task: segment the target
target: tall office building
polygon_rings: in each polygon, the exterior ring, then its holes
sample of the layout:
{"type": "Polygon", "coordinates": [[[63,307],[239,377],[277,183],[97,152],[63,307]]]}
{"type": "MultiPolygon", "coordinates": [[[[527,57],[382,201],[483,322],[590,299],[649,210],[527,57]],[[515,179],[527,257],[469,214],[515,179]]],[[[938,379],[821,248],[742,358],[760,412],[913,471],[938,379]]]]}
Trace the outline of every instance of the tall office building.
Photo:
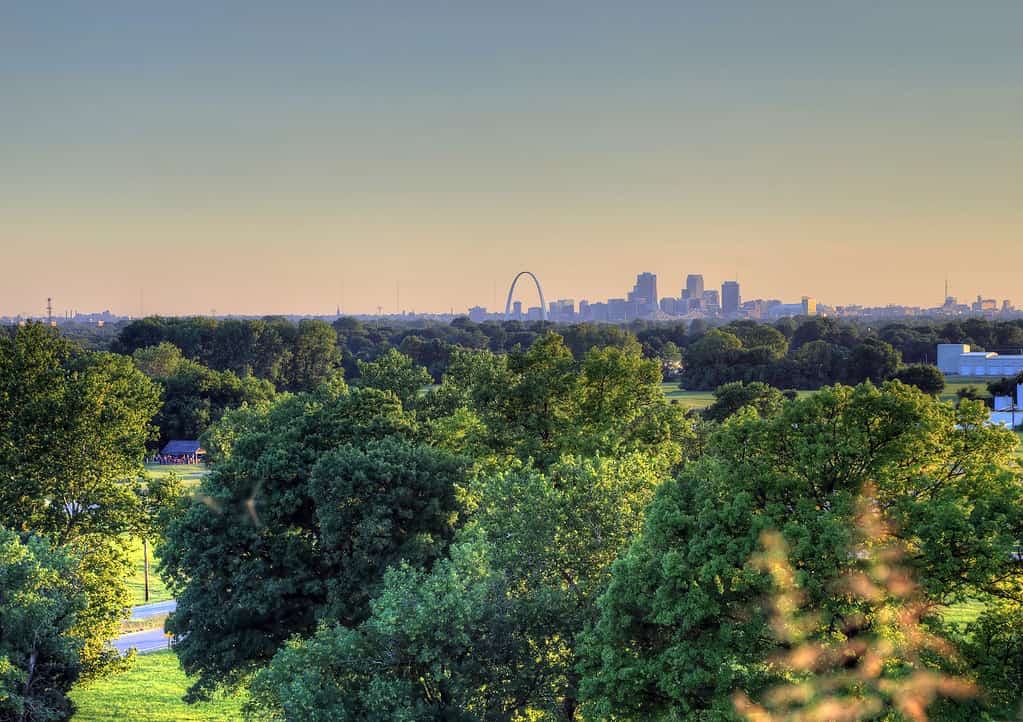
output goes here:
{"type": "Polygon", "coordinates": [[[689,274],[686,279],[686,285],[683,297],[689,299],[697,299],[702,300],[704,292],[704,280],[702,274],[689,274]]]}
{"type": "Polygon", "coordinates": [[[737,314],[741,304],[740,289],[738,281],[725,281],[721,287],[721,309],[724,314],[737,314]]]}
{"type": "Polygon", "coordinates": [[[647,313],[658,311],[658,297],[657,290],[656,275],[651,273],[646,272],[638,275],[633,291],[629,295],[627,300],[631,303],[635,303],[640,310],[647,313]]]}

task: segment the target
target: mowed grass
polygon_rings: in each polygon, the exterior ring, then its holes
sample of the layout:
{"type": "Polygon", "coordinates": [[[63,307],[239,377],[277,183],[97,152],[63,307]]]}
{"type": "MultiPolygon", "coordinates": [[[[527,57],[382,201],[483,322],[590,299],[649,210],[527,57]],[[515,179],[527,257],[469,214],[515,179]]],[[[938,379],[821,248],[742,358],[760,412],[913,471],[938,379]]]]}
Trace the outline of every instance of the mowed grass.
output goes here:
{"type": "Polygon", "coordinates": [[[985,609],[984,603],[976,600],[972,600],[959,603],[945,609],[942,614],[943,619],[948,623],[965,624],[975,621],[985,609]]]}
{"type": "Polygon", "coordinates": [[[953,402],[957,401],[957,392],[961,389],[972,387],[977,391],[979,398],[991,398],[987,388],[987,382],[999,379],[996,377],[970,377],[951,375],[945,376],[945,388],[939,398],[943,401],[949,401],[953,402]]]}
{"type": "MultiPolygon", "coordinates": [[[[129,541],[130,546],[129,553],[132,565],[132,576],[126,581],[132,596],[132,605],[137,606],[145,603],[144,592],[144,574],[143,551],[141,540],[133,537],[129,541]]],[[[156,572],[157,560],[153,553],[153,545],[150,544],[149,552],[150,558],[150,603],[168,600],[173,597],[156,572]]]]}
{"type": "MultiPolygon", "coordinates": [[[[670,401],[675,401],[689,409],[698,410],[704,409],[714,403],[715,399],[713,391],[697,391],[681,390],[677,382],[663,382],[660,387],[665,398],[670,401]]],[[[813,391],[801,390],[796,392],[799,398],[803,398],[816,392],[813,391]]]]}
{"type": "Polygon", "coordinates": [[[179,667],[177,657],[169,650],[139,656],[130,670],[73,690],[70,696],[79,709],[71,722],[122,722],[126,720],[136,720],[150,722],[235,722],[243,719],[241,708],[244,701],[244,696],[220,698],[210,702],[187,705],[181,699],[188,685],[188,679],[179,667]]]}
{"type": "Polygon", "coordinates": [[[204,464],[168,464],[146,463],[145,468],[146,477],[152,479],[164,478],[173,473],[178,477],[186,489],[197,487],[203,476],[208,472],[208,467],[204,464]]]}
{"type": "Polygon", "coordinates": [[[689,409],[695,409],[699,410],[711,405],[715,401],[712,391],[689,391],[679,389],[678,382],[665,382],[661,384],[662,392],[667,400],[671,401],[675,401],[689,409]]]}

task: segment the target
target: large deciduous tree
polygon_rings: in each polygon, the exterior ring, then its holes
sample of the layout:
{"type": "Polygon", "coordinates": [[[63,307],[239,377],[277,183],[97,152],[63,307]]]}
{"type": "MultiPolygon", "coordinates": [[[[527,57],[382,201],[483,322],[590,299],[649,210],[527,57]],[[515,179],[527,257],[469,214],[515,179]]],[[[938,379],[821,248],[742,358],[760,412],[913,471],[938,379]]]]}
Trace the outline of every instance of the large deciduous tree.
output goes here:
{"type": "Polygon", "coordinates": [[[639,527],[645,506],[672,463],[654,453],[633,453],[618,461],[565,459],[543,473],[531,468],[517,468],[480,481],[470,492],[471,521],[460,533],[448,556],[428,572],[405,565],[389,570],[367,620],[355,628],[325,623],[310,640],[292,642],[257,676],[252,688],[258,718],[292,720],[557,720],[568,722],[577,719],[579,673],[576,669],[578,635],[595,620],[597,598],[606,585],[614,559],[639,527]]]}
{"type": "Polygon", "coordinates": [[[844,596],[832,592],[832,582],[857,560],[849,552],[857,498],[867,483],[873,484],[872,499],[892,522],[895,533],[910,553],[906,558],[928,603],[938,607],[967,598],[1023,600],[1023,580],[1014,550],[1023,533],[1023,496],[1019,477],[1008,469],[1015,441],[1008,431],[988,426],[982,405],[965,401],[958,410],[895,381],[879,389],[869,385],[826,388],[815,396],[789,403],[772,419],[740,414],[716,432],[704,457],[686,468],[679,478],[662,486],[650,507],[642,535],[614,568],[613,580],[601,601],[602,617],[587,642],[585,692],[594,718],[653,719],[716,712],[730,719],[732,694],[739,689],[753,697],[776,679],[769,661],[774,642],[761,604],[769,579],[749,564],[763,530],[779,530],[786,542],[804,594],[825,621],[813,634],[827,635],[849,611],[844,596]]]}
{"type": "Polygon", "coordinates": [[[84,639],[72,632],[78,617],[87,604],[77,560],[40,537],[19,535],[0,526],[0,719],[15,722],[62,722],[70,718],[73,708],[66,695],[81,674],[79,654],[84,639]]]}
{"type": "Polygon", "coordinates": [[[182,637],[176,648],[185,671],[199,675],[192,696],[203,696],[219,685],[230,685],[270,659],[290,636],[311,634],[320,618],[331,615],[350,624],[363,620],[386,565],[402,558],[426,568],[444,549],[457,523],[455,488],[461,481],[462,465],[446,452],[419,445],[413,420],[393,394],[370,388],[349,389],[338,381],[313,393],[284,398],[265,411],[250,411],[236,439],[220,452],[222,460],[202,484],[197,501],[168,528],[160,552],[162,573],[178,599],[177,611],[166,624],[170,631],[182,637]]]}
{"type": "Polygon", "coordinates": [[[153,435],[150,422],[159,405],[159,389],[135,368],[130,358],[108,353],[84,353],[43,326],[31,325],[0,341],[0,525],[42,536],[80,556],[88,604],[77,620],[75,631],[86,640],[81,654],[85,675],[94,675],[116,662],[117,654],[105,642],[115,635],[130,599],[126,585],[127,557],[121,535],[138,527],[144,512],[138,495],[146,442],[153,435]]]}
{"type": "Polygon", "coordinates": [[[358,360],[359,385],[393,392],[406,407],[410,406],[425,387],[433,383],[433,379],[425,367],[414,365],[410,357],[394,349],[390,349],[374,361],[358,360]]]}

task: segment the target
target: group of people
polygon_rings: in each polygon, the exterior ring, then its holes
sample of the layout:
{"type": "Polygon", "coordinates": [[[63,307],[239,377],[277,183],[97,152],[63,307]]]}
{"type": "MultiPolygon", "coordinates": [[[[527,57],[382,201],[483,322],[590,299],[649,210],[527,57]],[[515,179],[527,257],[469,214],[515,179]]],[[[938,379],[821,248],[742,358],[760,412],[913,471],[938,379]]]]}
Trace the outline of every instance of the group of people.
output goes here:
{"type": "Polygon", "coordinates": [[[197,464],[202,462],[198,455],[180,455],[156,454],[154,458],[154,462],[162,465],[165,464],[197,464]]]}

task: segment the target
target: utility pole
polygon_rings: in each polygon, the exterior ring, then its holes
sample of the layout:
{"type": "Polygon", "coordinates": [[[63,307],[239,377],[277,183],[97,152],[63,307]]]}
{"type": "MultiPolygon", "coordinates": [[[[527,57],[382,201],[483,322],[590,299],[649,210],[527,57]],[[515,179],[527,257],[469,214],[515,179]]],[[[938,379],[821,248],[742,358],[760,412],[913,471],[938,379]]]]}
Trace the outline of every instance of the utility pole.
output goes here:
{"type": "Polygon", "coordinates": [[[144,535],[142,540],[143,546],[144,574],[144,600],[147,604],[150,600],[149,564],[148,545],[148,539],[144,535]]]}

